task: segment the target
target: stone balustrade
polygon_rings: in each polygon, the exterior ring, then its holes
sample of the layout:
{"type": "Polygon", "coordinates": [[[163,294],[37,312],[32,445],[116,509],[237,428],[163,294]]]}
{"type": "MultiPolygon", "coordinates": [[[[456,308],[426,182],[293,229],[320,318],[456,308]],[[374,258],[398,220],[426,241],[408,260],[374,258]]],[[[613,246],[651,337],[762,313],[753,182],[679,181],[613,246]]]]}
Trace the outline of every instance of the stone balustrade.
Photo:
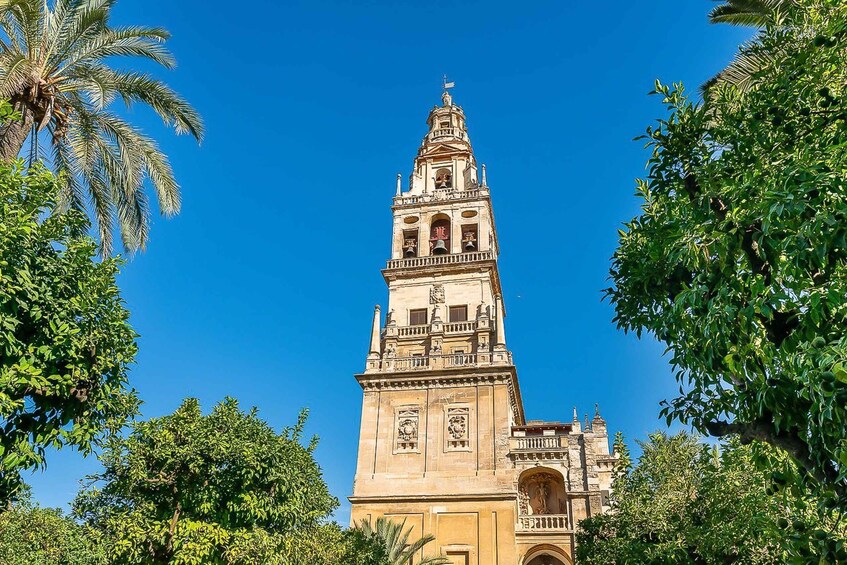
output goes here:
{"type": "Polygon", "coordinates": [[[527,532],[568,530],[568,516],[564,514],[543,514],[541,515],[520,515],[518,521],[518,530],[527,532]]]}
{"type": "Polygon", "coordinates": [[[511,450],[532,450],[559,449],[563,447],[561,438],[567,439],[566,436],[531,436],[527,437],[515,437],[511,438],[511,450]]]}
{"type": "Polygon", "coordinates": [[[477,321],[463,321],[461,322],[452,322],[443,324],[443,330],[445,334],[468,333],[472,333],[476,331],[477,327],[477,321]]]}
{"type": "MultiPolygon", "coordinates": [[[[477,329],[478,325],[476,321],[457,322],[445,323],[441,325],[442,331],[446,335],[474,333],[477,329]]],[[[408,337],[413,337],[426,336],[430,334],[432,330],[432,325],[416,325],[414,326],[398,326],[396,330],[396,335],[401,338],[408,337]]],[[[383,335],[387,334],[386,328],[383,328],[383,335]]]]}
{"type": "Polygon", "coordinates": [[[438,189],[434,191],[418,195],[394,196],[394,206],[419,205],[435,201],[471,199],[489,196],[489,188],[481,186],[479,187],[461,191],[449,189],[438,189]]]}
{"type": "Polygon", "coordinates": [[[475,367],[498,365],[512,365],[512,353],[508,351],[492,351],[494,352],[470,353],[461,353],[426,355],[406,357],[399,357],[385,356],[381,359],[376,359],[369,361],[366,367],[366,372],[381,372],[426,370],[450,368],[475,367]]]}
{"type": "Polygon", "coordinates": [[[430,329],[430,325],[418,325],[414,326],[401,326],[397,328],[398,333],[397,336],[402,337],[423,336],[428,335],[430,329]]]}
{"type": "Polygon", "coordinates": [[[399,259],[392,259],[387,262],[387,269],[397,269],[414,268],[444,265],[469,263],[494,259],[494,255],[492,251],[484,251],[482,252],[471,252],[456,254],[437,255],[422,257],[414,257],[399,259]]]}

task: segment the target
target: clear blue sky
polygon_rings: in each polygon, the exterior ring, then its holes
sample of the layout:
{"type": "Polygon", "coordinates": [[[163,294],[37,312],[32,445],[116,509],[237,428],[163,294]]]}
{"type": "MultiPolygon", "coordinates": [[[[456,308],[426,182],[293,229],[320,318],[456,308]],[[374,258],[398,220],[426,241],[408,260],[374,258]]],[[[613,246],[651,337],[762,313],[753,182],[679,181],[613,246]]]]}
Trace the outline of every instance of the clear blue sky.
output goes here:
{"type": "MultiPolygon", "coordinates": [[[[171,413],[187,395],[199,397],[205,409],[229,394],[248,407],[255,405],[275,429],[293,423],[302,406],[310,409],[309,431],[321,437],[317,455],[331,490],[342,502],[336,518],[347,523],[362,395],[353,375],[363,369],[373,305],[388,296],[379,271],[390,254],[391,204],[396,172],[408,176],[429,108],[439,102],[441,75],[455,79],[454,99],[465,109],[477,158],[487,166],[502,250],[500,265],[508,311],[506,326],[529,419],[568,420],[575,404],[583,415],[598,401],[611,429],[637,439],[660,427],[658,402],[678,389],[658,344],[619,333],[611,323],[612,308],[601,300],[619,225],[637,212],[633,179],[642,174],[648,154],[633,138],[663,112],[658,99],[646,96],[656,79],[685,82],[692,90],[729,61],[746,32],[706,23],[710,0],[485,2],[332,2],[324,1],[120,0],[115,10],[116,23],[163,25],[174,34],[170,44],[180,64],[176,71],[158,73],[196,105],[205,117],[208,133],[202,146],[166,132],[146,110],[133,110],[130,118],[157,137],[171,158],[183,191],[183,213],[171,220],[155,217],[149,250],[132,258],[119,279],[140,337],[140,353],[130,379],[141,395],[143,418],[171,413]]],[[[46,505],[65,505],[76,494],[80,477],[99,468],[96,461],[65,451],[50,456],[47,470],[30,478],[37,499],[46,505]]]]}

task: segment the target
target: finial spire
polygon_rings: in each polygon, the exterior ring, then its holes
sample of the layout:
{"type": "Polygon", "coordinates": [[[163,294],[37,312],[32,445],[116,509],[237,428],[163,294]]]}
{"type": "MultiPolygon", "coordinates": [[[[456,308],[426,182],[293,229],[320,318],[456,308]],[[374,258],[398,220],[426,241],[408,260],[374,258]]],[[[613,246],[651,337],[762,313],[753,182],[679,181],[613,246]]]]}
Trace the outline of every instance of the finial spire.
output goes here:
{"type": "Polygon", "coordinates": [[[372,326],[372,331],[368,357],[378,359],[381,353],[380,334],[380,306],[375,304],[372,326]]]}
{"type": "Polygon", "coordinates": [[[402,176],[401,173],[397,173],[396,180],[396,196],[400,196],[401,194],[401,180],[402,176]]]}
{"type": "Polygon", "coordinates": [[[599,407],[599,403],[595,403],[595,413],[594,418],[597,419],[601,419],[601,417],[599,407]]]}
{"type": "Polygon", "coordinates": [[[442,79],[442,84],[444,91],[442,97],[443,106],[452,106],[452,97],[449,92],[449,89],[454,87],[456,84],[452,81],[448,81],[446,73],[442,79]]]}
{"type": "Polygon", "coordinates": [[[579,420],[577,408],[575,405],[573,408],[573,421],[575,422],[579,422],[579,420]]]}
{"type": "Polygon", "coordinates": [[[487,182],[486,165],[482,163],[481,171],[482,169],[481,178],[481,186],[483,187],[487,187],[487,182]]]}

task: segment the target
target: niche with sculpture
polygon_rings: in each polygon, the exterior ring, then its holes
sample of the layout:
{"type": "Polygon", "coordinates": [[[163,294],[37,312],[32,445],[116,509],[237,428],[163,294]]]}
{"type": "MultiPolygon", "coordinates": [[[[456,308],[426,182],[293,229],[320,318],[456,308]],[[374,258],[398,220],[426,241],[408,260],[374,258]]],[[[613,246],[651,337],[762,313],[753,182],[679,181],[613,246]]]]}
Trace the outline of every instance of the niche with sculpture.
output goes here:
{"type": "Polygon", "coordinates": [[[521,477],[519,483],[519,511],[521,515],[560,515],[567,514],[567,499],[562,476],[558,473],[545,469],[534,469],[524,473],[521,477]]]}

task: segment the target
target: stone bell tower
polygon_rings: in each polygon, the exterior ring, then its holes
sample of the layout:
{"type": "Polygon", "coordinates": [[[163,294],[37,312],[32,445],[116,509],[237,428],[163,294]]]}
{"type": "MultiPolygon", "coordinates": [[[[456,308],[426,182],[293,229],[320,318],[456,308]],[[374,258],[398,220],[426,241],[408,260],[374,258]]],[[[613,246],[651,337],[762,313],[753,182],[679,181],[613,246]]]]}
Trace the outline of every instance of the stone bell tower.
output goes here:
{"type": "Polygon", "coordinates": [[[599,435],[576,424],[526,422],[516,371],[506,345],[505,312],[497,264],[498,242],[485,166],[478,168],[469,137],[464,113],[445,90],[441,105],[432,108],[405,192],[399,174],[394,201],[391,257],[382,272],[389,291],[386,314],[376,306],[365,370],[356,377],[364,392],[356,477],[351,501],[353,522],[385,516],[413,527],[412,538],[431,533],[436,539],[423,550],[426,555],[444,555],[457,565],[532,563],[539,557],[550,563],[570,563],[574,520],[602,510],[612,475],[604,420],[597,415],[594,421],[599,435]],[[532,453],[548,451],[539,460],[532,453]],[[550,462],[551,467],[540,467],[538,461],[550,462]]]}

